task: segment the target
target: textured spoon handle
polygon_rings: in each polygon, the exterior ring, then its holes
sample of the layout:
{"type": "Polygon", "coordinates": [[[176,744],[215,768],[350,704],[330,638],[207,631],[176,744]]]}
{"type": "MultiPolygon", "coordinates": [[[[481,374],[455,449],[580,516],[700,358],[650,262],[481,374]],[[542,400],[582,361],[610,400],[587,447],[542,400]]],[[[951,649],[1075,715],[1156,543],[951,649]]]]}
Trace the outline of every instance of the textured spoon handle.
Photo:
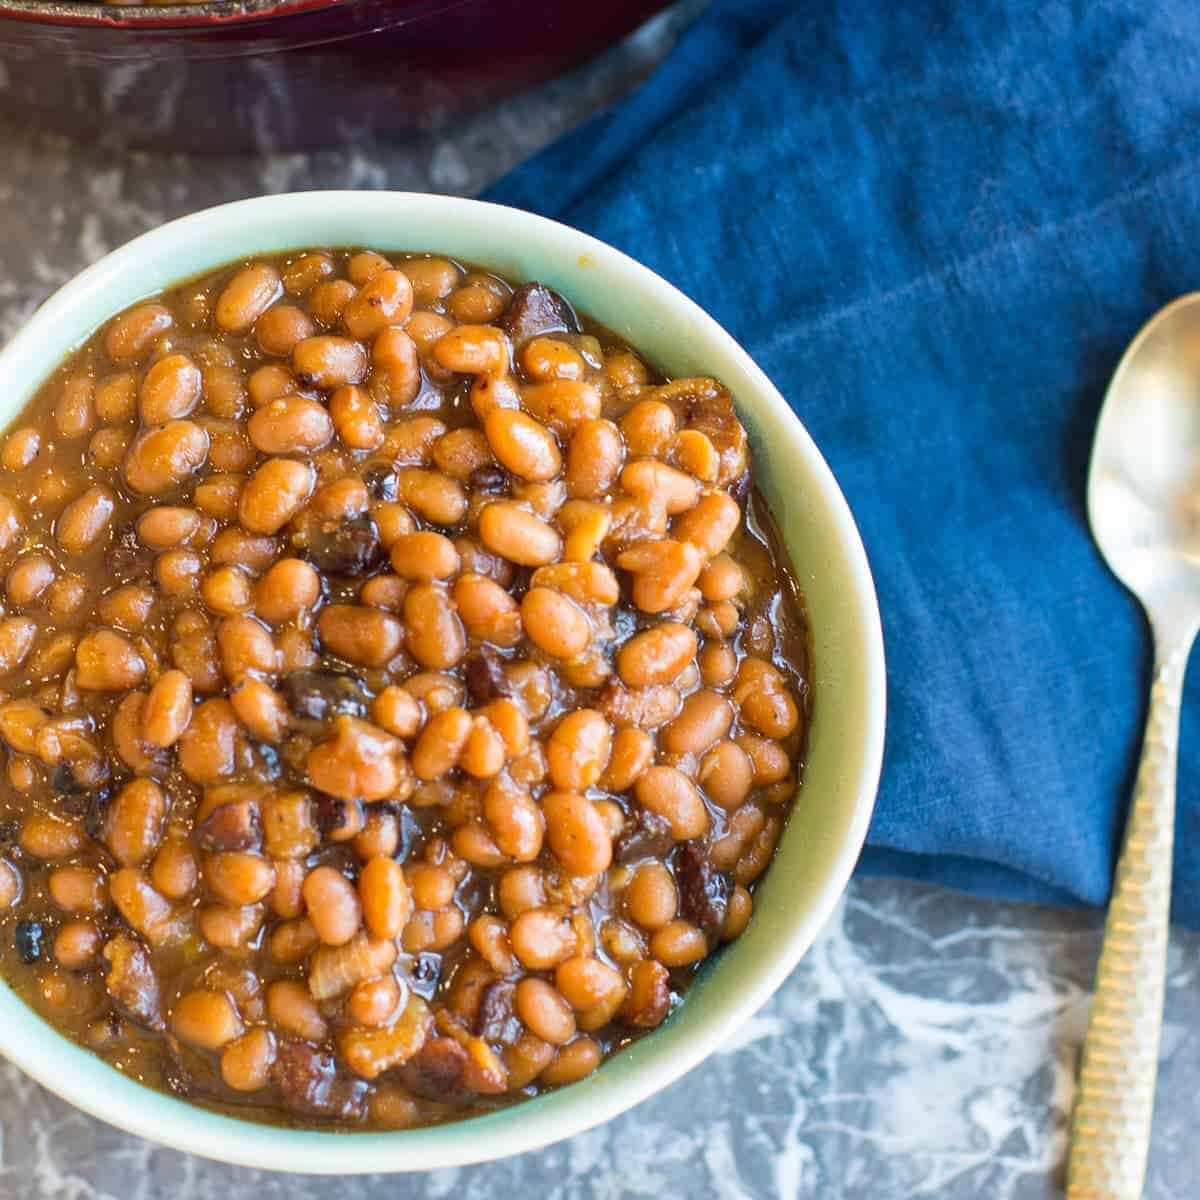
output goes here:
{"type": "Polygon", "coordinates": [[[1182,684],[1189,646],[1176,643],[1169,652],[1158,655],[1144,743],[1113,892],[1107,916],[1091,1014],[1084,1047],[1071,1137],[1067,1190],[1068,1200],[1140,1200],[1149,1146],[1160,1038],[1169,922],[1177,748],[1182,684]]]}

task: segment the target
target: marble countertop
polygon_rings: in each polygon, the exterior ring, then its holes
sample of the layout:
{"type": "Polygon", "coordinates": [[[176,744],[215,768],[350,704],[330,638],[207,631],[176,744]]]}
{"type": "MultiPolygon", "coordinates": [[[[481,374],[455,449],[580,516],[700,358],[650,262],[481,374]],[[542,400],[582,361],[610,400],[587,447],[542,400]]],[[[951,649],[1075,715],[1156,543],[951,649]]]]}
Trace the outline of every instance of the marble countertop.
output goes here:
{"type": "MultiPolygon", "coordinates": [[[[718,1054],[673,1087],[616,1121],[549,1149],[485,1166],[355,1182],[360,1200],[474,1200],[520,1194],[565,1200],[650,1196],[856,1200],[907,1197],[1022,1200],[1058,1196],[1073,1078],[1099,942],[1099,916],[972,900],[908,882],[857,880],[812,951],[772,1001],[718,1054]]],[[[591,65],[448,131],[384,149],[196,160],[83,146],[0,124],[0,340],[10,335],[52,289],[115,245],[167,219],[207,205],[266,192],[316,187],[387,187],[471,194],[551,138],[637,83],[653,66],[700,2],[688,0],[591,65]]],[[[345,1194],[346,1183],[248,1171],[211,1163],[133,1139],[76,1112],[8,1066],[0,1067],[0,1196],[5,1200],[326,1200],[345,1194]]],[[[1176,931],[1171,944],[1160,1089],[1146,1200],[1193,1195],[1200,1172],[1200,1141],[1193,1133],[1196,1079],[1200,1078],[1200,937],[1176,931]]]]}

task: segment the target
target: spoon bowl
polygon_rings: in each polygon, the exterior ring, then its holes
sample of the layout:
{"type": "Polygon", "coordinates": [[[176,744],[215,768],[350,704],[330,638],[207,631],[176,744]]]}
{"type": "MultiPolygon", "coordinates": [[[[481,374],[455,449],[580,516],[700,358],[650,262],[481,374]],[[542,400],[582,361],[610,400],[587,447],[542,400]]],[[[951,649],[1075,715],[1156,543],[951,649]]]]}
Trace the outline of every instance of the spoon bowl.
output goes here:
{"type": "Polygon", "coordinates": [[[1143,327],[1124,355],[1110,384],[1096,431],[1088,485],[1088,512],[1094,538],[1113,572],[1146,606],[1151,618],[1183,624],[1200,619],[1200,293],[1190,293],[1165,307],[1143,327]]]}
{"type": "Polygon", "coordinates": [[[1113,376],[1097,426],[1088,483],[1088,510],[1093,535],[1112,571],[1143,604],[1154,634],[1155,665],[1142,752],[1106,922],[1089,1025],[1083,1049],[1068,1165],[1067,1200],[1141,1200],[1148,1151],[1156,1082],[1169,925],[1179,715],[1188,654],[1200,623],[1200,293],[1175,300],[1153,317],[1134,339],[1113,376]]]}

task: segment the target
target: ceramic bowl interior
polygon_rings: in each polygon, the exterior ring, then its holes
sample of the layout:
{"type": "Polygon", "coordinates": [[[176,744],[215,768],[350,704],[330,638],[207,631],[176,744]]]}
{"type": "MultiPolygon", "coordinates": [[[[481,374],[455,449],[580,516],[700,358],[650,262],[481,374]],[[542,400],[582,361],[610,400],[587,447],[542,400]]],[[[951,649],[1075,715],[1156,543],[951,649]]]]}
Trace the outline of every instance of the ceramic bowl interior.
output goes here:
{"type": "Polygon", "coordinates": [[[0,356],[0,425],[11,421],[47,374],[111,315],[148,294],[237,258],[317,244],[437,252],[486,266],[511,279],[542,279],[624,338],[670,375],[713,374],[729,385],[751,437],[757,478],[781,528],[807,601],[813,631],[814,707],[804,785],[774,862],[759,890],[750,927],[703,971],[680,1008],[661,1029],[610,1059],[591,1077],[570,1087],[492,1114],[434,1128],[350,1135],[279,1128],[222,1116],[145,1088],[55,1032],[9,990],[0,984],[0,1052],[52,1091],[102,1120],[176,1148],[231,1162],[272,1169],[338,1174],[425,1169],[468,1163],[533,1149],[605,1121],[669,1084],[718,1047],[772,994],[807,949],[843,892],[864,840],[874,800],[882,754],[885,688],[880,620],[868,564],[849,510],[822,457],[780,395],[734,340],[676,289],[620,252],[568,228],[522,212],[467,200],[413,194],[326,192],[267,197],[208,210],[159,228],[111,254],[73,280],[42,307],[0,356]]]}

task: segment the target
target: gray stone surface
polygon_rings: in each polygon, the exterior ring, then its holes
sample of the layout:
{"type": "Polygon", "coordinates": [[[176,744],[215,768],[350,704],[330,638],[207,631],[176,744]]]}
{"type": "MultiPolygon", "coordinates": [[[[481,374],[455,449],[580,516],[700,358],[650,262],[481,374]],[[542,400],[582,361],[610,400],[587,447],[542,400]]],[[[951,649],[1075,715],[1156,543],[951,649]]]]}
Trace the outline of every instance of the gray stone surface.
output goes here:
{"type": "MultiPolygon", "coordinates": [[[[1074,1072],[1098,941],[1098,917],[976,901],[914,884],[857,880],[818,943],[771,1003],[718,1054],[680,1083],[615,1122],[548,1150],[486,1166],[350,1184],[231,1169],[153,1146],[80,1115],[9,1067],[0,1068],[0,1196],[7,1200],[272,1200],[331,1200],[351,1188],[363,1200],[474,1200],[513,1194],[584,1200],[629,1196],[784,1197],[859,1200],[898,1197],[1028,1200],[1057,1196],[1074,1072]]],[[[8,336],[53,288],[113,246],[167,218],[217,202],[272,191],[314,187],[392,187],[472,193],[522,157],[639,81],[699,4],[690,2],[575,74],[443,134],[375,152],[197,160],[114,154],[0,126],[0,337],[8,336]]],[[[1194,1196],[1200,1152],[1192,1127],[1200,1065],[1200,938],[1177,933],[1172,943],[1160,1096],[1147,1198],[1194,1196]]]]}

